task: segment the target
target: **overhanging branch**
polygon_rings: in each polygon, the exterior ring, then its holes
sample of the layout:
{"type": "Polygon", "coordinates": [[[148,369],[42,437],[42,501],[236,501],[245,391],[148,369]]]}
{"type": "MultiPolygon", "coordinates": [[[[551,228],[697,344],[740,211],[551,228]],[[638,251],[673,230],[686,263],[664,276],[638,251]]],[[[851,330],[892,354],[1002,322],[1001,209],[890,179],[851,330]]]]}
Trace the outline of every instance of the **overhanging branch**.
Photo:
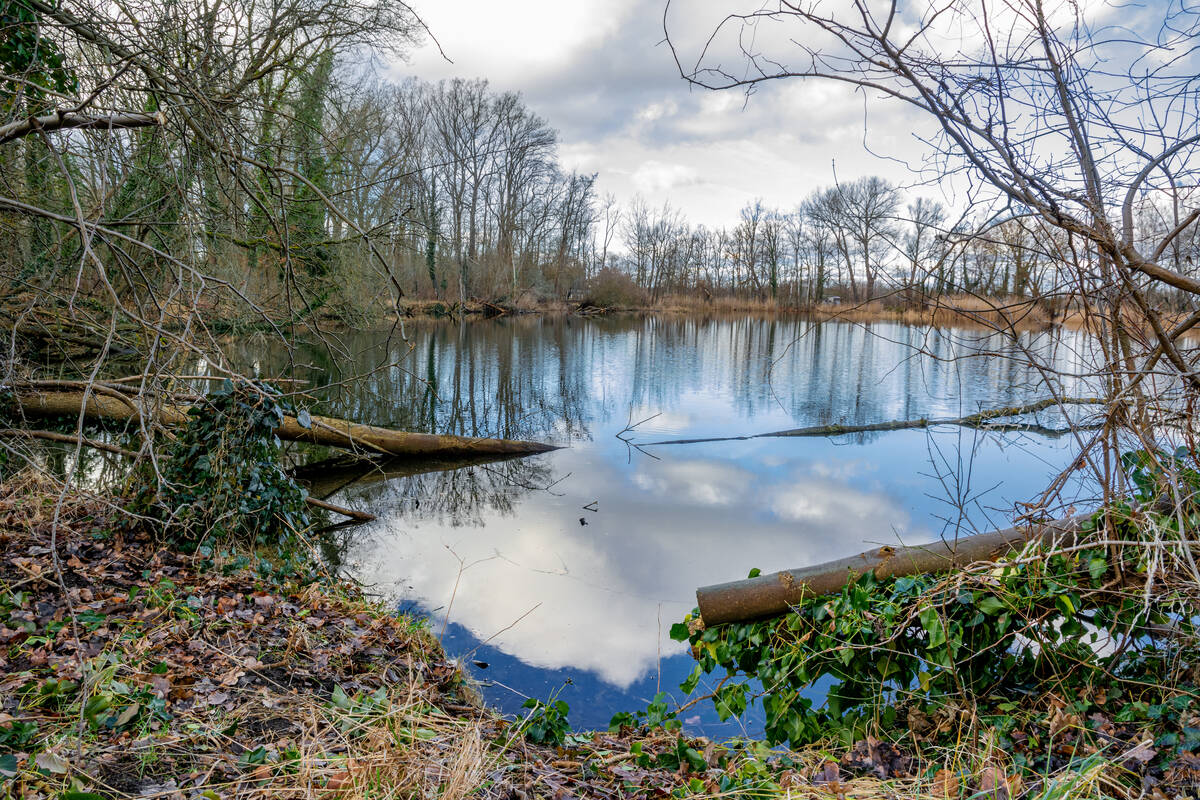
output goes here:
{"type": "Polygon", "coordinates": [[[99,115],[69,112],[56,111],[50,114],[28,118],[0,126],[0,144],[4,144],[39,131],[52,131],[64,129],[95,129],[106,130],[129,129],[165,125],[166,118],[162,112],[99,115]]]}

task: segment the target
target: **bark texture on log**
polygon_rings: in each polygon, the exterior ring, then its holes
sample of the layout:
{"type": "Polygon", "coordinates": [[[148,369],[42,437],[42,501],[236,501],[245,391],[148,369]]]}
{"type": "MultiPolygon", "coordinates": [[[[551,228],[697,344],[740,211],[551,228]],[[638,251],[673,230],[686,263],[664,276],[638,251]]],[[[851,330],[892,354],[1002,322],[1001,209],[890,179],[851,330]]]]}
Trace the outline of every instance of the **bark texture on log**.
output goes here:
{"type": "MultiPolygon", "coordinates": [[[[288,416],[276,432],[281,439],[404,457],[461,457],[477,455],[523,455],[547,452],[560,448],[552,445],[526,441],[405,432],[313,415],[310,427],[304,428],[295,417],[288,416]]],[[[90,418],[119,421],[136,420],[146,416],[168,426],[182,425],[187,419],[187,406],[165,403],[144,411],[135,399],[111,390],[103,391],[99,388],[88,399],[85,415],[90,418]]],[[[83,391],[24,390],[18,387],[15,394],[20,409],[27,416],[78,416],[83,407],[83,391]]]]}
{"type": "Polygon", "coordinates": [[[749,621],[783,614],[804,598],[839,592],[849,583],[869,571],[882,578],[942,572],[965,567],[975,562],[993,559],[1037,539],[1053,539],[1072,543],[1079,531],[1083,518],[1076,517],[1032,526],[1015,527],[962,538],[952,542],[939,541],[923,545],[899,547],[881,547],[845,558],[805,568],[783,571],[748,579],[701,587],[696,592],[697,602],[704,625],[709,627],[720,624],[749,621]]]}

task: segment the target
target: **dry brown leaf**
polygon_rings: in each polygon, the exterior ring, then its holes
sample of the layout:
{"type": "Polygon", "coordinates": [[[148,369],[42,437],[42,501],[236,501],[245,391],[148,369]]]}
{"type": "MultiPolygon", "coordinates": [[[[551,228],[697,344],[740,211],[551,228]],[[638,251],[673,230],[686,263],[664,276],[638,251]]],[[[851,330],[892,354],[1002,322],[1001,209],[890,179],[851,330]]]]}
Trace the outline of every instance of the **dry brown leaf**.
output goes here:
{"type": "Polygon", "coordinates": [[[961,788],[961,781],[957,773],[951,771],[943,768],[936,773],[933,780],[930,793],[939,798],[958,798],[961,788]]]}
{"type": "Polygon", "coordinates": [[[840,779],[840,771],[837,762],[831,761],[825,761],[822,766],[821,770],[813,777],[812,782],[819,785],[837,783],[840,779]]]}

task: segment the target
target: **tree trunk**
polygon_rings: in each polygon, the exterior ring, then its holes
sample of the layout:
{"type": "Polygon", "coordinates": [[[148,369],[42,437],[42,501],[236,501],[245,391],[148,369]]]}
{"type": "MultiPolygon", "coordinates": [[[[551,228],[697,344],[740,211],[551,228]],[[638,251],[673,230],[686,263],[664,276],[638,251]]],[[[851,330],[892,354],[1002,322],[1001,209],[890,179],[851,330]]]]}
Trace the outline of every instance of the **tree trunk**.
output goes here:
{"type": "MultiPolygon", "coordinates": [[[[287,416],[276,432],[280,439],[397,456],[442,457],[458,457],[474,455],[520,455],[547,452],[560,448],[537,442],[405,432],[313,415],[309,427],[303,427],[294,416],[287,416]]],[[[78,417],[83,406],[84,394],[82,390],[66,391],[28,390],[17,386],[16,399],[22,413],[28,416],[59,416],[78,417]]],[[[120,421],[140,419],[145,415],[136,398],[123,396],[116,392],[92,393],[88,399],[86,417],[120,421]]],[[[146,416],[168,426],[179,426],[188,419],[188,406],[166,402],[158,407],[145,409],[146,416]]]]}
{"type": "Polygon", "coordinates": [[[894,548],[886,546],[845,558],[810,567],[784,571],[743,580],[702,587],[695,593],[703,622],[706,627],[727,623],[742,622],[784,614],[806,597],[836,593],[851,582],[869,571],[882,578],[943,572],[966,567],[975,562],[989,560],[1024,546],[1028,542],[1045,538],[1073,543],[1084,518],[1072,518],[1026,527],[1015,527],[962,538],[955,541],[939,541],[924,545],[894,548]]]}

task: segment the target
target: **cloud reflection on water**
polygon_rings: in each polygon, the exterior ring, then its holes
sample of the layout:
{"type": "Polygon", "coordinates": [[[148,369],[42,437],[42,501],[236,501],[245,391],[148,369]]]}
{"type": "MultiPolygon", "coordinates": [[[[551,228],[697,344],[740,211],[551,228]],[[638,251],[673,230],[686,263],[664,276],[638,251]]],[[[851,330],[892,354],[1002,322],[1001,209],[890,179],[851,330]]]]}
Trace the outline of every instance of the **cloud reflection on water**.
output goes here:
{"type": "Polygon", "coordinates": [[[800,564],[858,550],[894,529],[906,534],[909,514],[884,492],[863,490],[847,481],[818,476],[811,468],[753,470],[754,459],[738,460],[737,447],[726,447],[727,458],[641,459],[631,469],[572,450],[548,456],[555,473],[573,476],[553,488],[564,496],[523,504],[518,514],[488,518],[485,526],[465,527],[388,512],[389,486],[371,504],[386,515],[353,550],[360,576],[384,589],[400,581],[399,589],[441,619],[458,582],[448,619],[503,650],[541,668],[573,667],[596,672],[607,682],[624,688],[653,668],[660,655],[683,651],[665,633],[692,605],[696,585],[740,577],[747,563],[769,569],[800,564]],[[601,498],[597,514],[580,508],[595,497],[601,498]],[[536,605],[536,609],[510,630],[503,630],[536,605]]]}

